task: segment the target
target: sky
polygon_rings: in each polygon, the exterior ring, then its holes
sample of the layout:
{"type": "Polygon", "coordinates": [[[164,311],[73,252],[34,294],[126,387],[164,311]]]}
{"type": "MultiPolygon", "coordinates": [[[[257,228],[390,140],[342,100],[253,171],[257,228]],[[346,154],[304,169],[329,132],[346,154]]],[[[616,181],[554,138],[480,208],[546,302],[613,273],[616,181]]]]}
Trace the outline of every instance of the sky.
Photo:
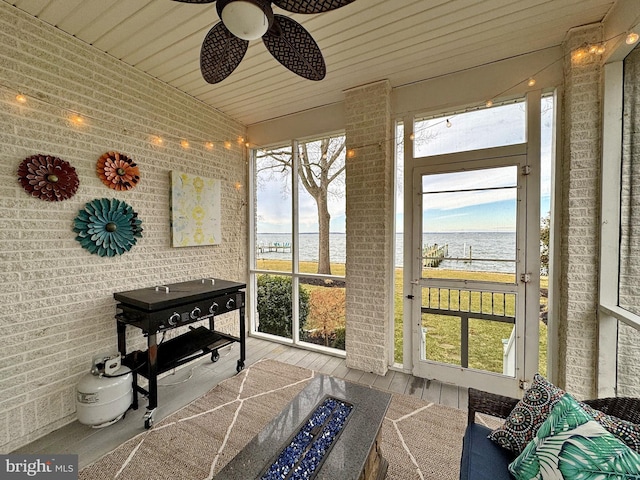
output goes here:
{"type": "MultiPolygon", "coordinates": [[[[500,189],[481,191],[425,194],[423,213],[424,230],[432,232],[479,231],[515,231],[515,188],[504,188],[514,185],[515,175],[514,169],[502,168],[488,172],[482,170],[430,176],[424,181],[423,190],[433,192],[448,190],[486,189],[492,187],[500,189]]],[[[414,146],[416,156],[425,156],[525,142],[525,113],[523,104],[512,104],[416,122],[414,146]]],[[[292,232],[291,219],[291,187],[278,178],[267,182],[261,182],[258,192],[258,233],[288,233],[292,232]]],[[[550,178],[553,114],[551,98],[544,98],[543,103],[542,130],[541,215],[545,216],[550,210],[550,178]]],[[[299,229],[301,233],[318,232],[316,203],[302,187],[299,196],[299,229]]],[[[331,232],[345,233],[345,197],[329,199],[329,209],[331,216],[331,232]]],[[[402,232],[403,225],[403,186],[396,191],[396,232],[402,232]]],[[[402,145],[398,147],[397,156],[400,163],[403,157],[402,145]]],[[[402,138],[402,126],[398,131],[398,138],[402,138]]],[[[400,168],[399,176],[402,180],[402,173],[400,168]]]]}

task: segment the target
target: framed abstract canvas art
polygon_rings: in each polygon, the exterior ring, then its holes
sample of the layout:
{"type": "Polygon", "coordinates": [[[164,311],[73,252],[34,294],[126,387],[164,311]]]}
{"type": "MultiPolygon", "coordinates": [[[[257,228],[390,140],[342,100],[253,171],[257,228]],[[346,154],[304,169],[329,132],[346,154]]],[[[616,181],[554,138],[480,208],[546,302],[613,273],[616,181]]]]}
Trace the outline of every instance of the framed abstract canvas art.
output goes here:
{"type": "Polygon", "coordinates": [[[221,210],[220,206],[221,190],[221,180],[206,178],[201,176],[171,171],[172,247],[179,247],[213,245],[221,243],[221,210]]]}

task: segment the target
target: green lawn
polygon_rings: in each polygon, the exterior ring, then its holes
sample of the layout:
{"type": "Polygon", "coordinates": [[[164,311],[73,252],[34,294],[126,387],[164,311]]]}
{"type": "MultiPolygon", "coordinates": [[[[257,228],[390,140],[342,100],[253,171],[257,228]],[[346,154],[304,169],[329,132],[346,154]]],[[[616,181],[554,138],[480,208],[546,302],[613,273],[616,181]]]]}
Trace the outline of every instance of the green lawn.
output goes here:
{"type": "MultiPolygon", "coordinates": [[[[471,319],[469,323],[470,332],[469,339],[469,367],[502,373],[502,339],[508,339],[513,325],[501,322],[475,320],[471,319]]],[[[460,322],[458,317],[438,315],[423,315],[423,324],[427,329],[427,340],[426,347],[427,359],[460,365],[460,322]]],[[[397,363],[402,363],[403,327],[403,308],[402,269],[395,269],[394,322],[394,356],[397,363]]],[[[434,269],[431,276],[443,278],[462,278],[485,281],[513,281],[513,275],[494,273],[471,272],[434,269]]],[[[540,321],[539,372],[546,375],[547,339],[547,326],[540,321]]],[[[279,260],[258,260],[258,269],[274,271],[291,272],[290,262],[279,260]]],[[[316,273],[318,264],[312,262],[301,262],[300,271],[304,273],[316,273]]],[[[506,313],[500,307],[494,308],[494,313],[502,313],[513,316],[513,303],[506,299],[505,303],[506,313]]],[[[338,276],[345,275],[345,266],[341,264],[332,264],[332,274],[338,276]]],[[[480,311],[480,300],[478,295],[470,298],[471,311],[480,311]]],[[[548,281],[546,277],[541,279],[541,289],[548,289],[548,281]]],[[[487,299],[483,296],[483,311],[486,310],[487,299]]],[[[546,306],[547,299],[545,295],[541,300],[541,304],[546,306]]],[[[461,297],[460,303],[467,306],[467,299],[461,297]]],[[[305,285],[302,287],[311,290],[318,287],[305,285]]],[[[452,299],[452,304],[456,304],[456,299],[452,299]]]]}
{"type": "MultiPolygon", "coordinates": [[[[469,351],[469,367],[496,372],[502,372],[502,340],[509,338],[513,325],[500,322],[470,320],[469,351]]],[[[458,365],[460,364],[460,321],[458,317],[424,314],[423,324],[427,329],[426,351],[428,359],[458,365]]],[[[395,280],[394,310],[395,314],[394,331],[394,358],[397,363],[402,363],[403,329],[403,300],[402,295],[403,269],[395,269],[395,280]]],[[[493,282],[513,281],[513,275],[494,273],[471,272],[434,269],[430,274],[435,278],[462,278],[493,282]]],[[[546,375],[547,349],[547,326],[540,320],[540,337],[538,370],[541,374],[546,375]]],[[[471,311],[480,311],[480,301],[478,296],[471,296],[471,311]]],[[[506,301],[506,315],[513,315],[513,302],[506,301]]],[[[544,276],[541,280],[541,289],[548,289],[548,279],[544,276]]],[[[547,297],[541,297],[541,304],[546,307],[547,297]]],[[[452,299],[452,306],[457,307],[456,299],[452,299]]],[[[463,299],[460,303],[467,306],[467,300],[463,299]]],[[[494,313],[502,313],[499,306],[494,313]]],[[[485,302],[482,311],[486,311],[485,302]]],[[[442,299],[446,301],[446,296],[442,299]]]]}

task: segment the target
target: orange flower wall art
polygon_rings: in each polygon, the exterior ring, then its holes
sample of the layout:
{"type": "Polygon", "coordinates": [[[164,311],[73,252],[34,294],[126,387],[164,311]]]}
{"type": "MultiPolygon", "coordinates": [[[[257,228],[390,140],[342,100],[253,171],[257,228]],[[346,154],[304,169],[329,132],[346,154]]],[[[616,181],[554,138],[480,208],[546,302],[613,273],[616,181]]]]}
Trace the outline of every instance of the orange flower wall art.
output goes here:
{"type": "Polygon", "coordinates": [[[97,166],[97,173],[104,184],[113,189],[120,191],[125,190],[129,190],[136,186],[140,179],[140,173],[139,168],[135,162],[125,155],[117,152],[107,152],[98,159],[97,166]]]}

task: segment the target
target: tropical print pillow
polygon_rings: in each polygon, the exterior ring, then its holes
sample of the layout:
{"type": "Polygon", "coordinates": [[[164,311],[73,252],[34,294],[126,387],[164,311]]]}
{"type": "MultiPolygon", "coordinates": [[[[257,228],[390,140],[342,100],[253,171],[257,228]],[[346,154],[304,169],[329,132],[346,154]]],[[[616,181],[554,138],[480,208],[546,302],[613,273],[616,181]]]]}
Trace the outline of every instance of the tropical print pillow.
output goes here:
{"type": "Polygon", "coordinates": [[[558,401],[545,421],[540,427],[535,437],[518,457],[509,466],[509,471],[519,480],[539,479],[544,480],[583,480],[592,479],[607,480],[640,479],[640,455],[610,433],[583,410],[574,398],[567,394],[558,401]]]}

